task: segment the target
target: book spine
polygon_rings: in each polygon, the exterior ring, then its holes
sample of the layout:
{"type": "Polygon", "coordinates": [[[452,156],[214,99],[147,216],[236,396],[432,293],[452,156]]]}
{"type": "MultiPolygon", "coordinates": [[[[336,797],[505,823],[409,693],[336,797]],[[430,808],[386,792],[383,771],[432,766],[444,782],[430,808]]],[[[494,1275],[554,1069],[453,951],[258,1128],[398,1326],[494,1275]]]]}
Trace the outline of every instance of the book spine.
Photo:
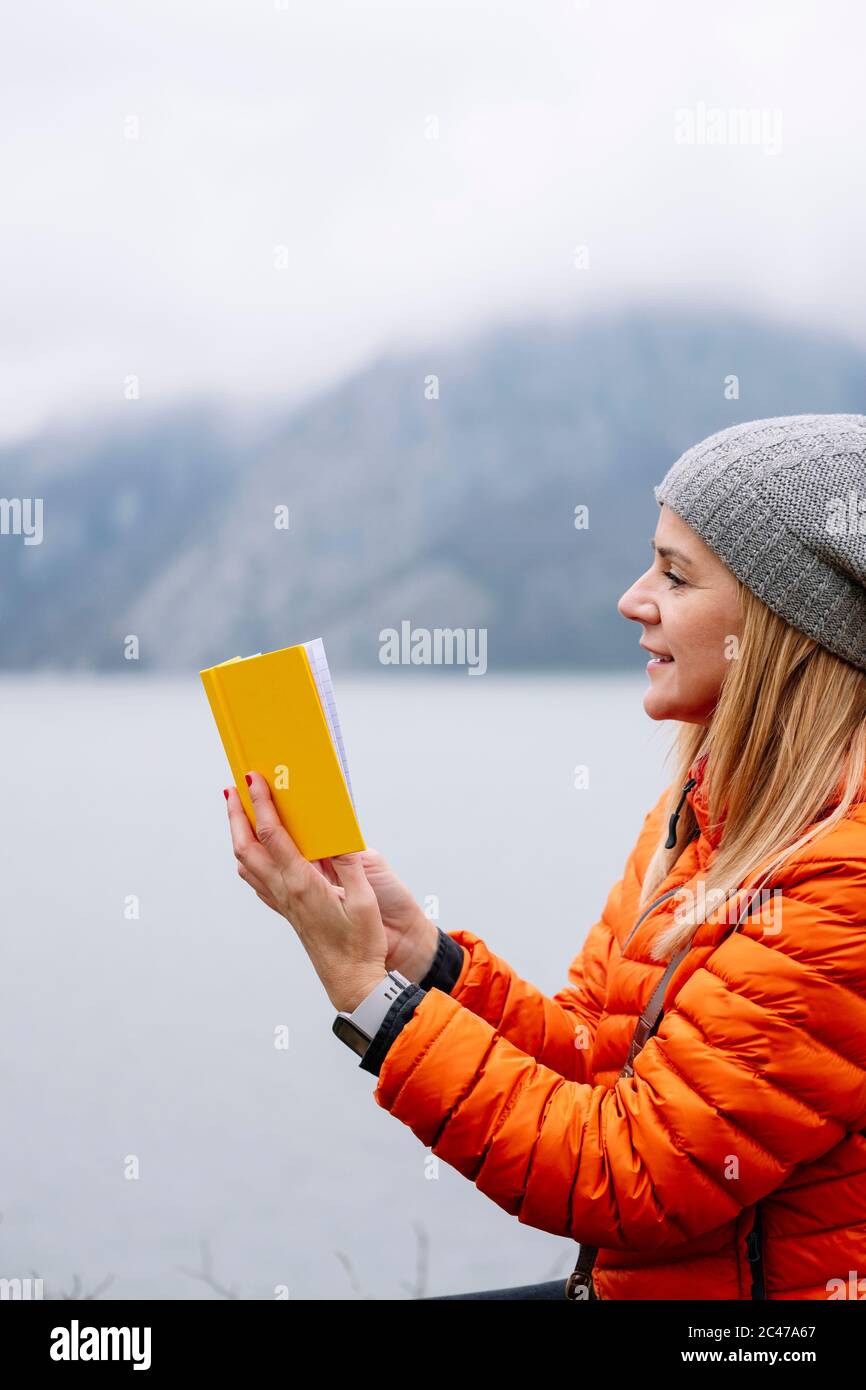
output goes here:
{"type": "Polygon", "coordinates": [[[251,824],[255,827],[255,815],[245,778],[246,769],[243,748],[229,710],[228,702],[225,698],[217,670],[201,671],[201,677],[240,798],[251,824]]]}

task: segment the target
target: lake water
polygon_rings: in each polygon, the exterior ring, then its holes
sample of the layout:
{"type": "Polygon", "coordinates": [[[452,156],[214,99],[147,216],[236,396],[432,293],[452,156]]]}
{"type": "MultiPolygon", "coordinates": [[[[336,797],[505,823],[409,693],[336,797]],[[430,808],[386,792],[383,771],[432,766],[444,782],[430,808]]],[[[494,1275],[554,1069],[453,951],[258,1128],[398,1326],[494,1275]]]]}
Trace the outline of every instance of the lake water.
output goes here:
{"type": "MultiPolygon", "coordinates": [[[[268,910],[236,875],[221,789],[230,778],[198,677],[172,682],[129,671],[121,677],[5,678],[0,684],[3,731],[3,967],[0,976],[0,1213],[0,1277],[42,1276],[49,1297],[71,1289],[77,1274],[86,1292],[113,1275],[107,1294],[119,1298],[214,1298],[220,1294],[193,1276],[209,1257],[212,1280],[243,1298],[270,1299],[285,1285],[291,1298],[405,1298],[566,1277],[577,1251],[569,1240],[520,1225],[444,1162],[430,1178],[428,1150],[372,1099],[375,1081],[331,1032],[332,1008],[289,924],[268,910]],[[289,1048],[274,1048],[274,1028],[288,1025],[289,1048]],[[138,921],[124,916],[130,894],[141,900],[138,921]]],[[[567,969],[620,873],[646,812],[667,780],[662,762],[673,728],[649,721],[640,704],[646,677],[479,677],[399,672],[335,681],[361,828],[421,900],[436,894],[443,928],[471,930],[549,994],[566,984],[567,969]],[[589,788],[574,788],[577,765],[588,767],[589,788]]]]}

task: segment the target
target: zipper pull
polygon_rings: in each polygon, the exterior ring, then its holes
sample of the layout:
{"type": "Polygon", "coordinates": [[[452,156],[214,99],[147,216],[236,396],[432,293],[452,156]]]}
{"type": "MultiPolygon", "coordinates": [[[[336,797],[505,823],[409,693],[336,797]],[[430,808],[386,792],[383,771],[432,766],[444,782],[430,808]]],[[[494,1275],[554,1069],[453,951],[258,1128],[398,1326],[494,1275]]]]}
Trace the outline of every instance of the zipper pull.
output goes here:
{"type": "Polygon", "coordinates": [[[675,847],[677,836],[677,825],[680,813],[686,798],[687,793],[697,784],[697,778],[690,778],[683,787],[681,796],[678,805],[669,820],[669,827],[668,836],[665,842],[665,848],[670,849],[675,847]]]}

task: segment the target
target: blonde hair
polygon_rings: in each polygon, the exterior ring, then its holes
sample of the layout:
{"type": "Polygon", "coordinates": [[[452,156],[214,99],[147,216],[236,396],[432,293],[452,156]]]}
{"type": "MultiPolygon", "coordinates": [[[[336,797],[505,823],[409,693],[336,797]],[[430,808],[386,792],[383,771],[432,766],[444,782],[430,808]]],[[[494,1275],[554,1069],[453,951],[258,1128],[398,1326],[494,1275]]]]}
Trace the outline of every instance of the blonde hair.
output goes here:
{"type": "MultiPolygon", "coordinates": [[[[676,770],[666,815],[673,813],[695,760],[706,754],[703,776],[710,825],[723,827],[720,842],[702,880],[703,892],[692,907],[678,909],[675,921],[656,936],[650,954],[655,960],[667,960],[689,942],[700,924],[713,915],[721,903],[728,904],[726,921],[737,922],[728,900],[742,889],[758,890],[793,852],[826,832],[847,814],[861,787],[866,769],[866,674],[790,626],[737,579],[738,601],[743,622],[737,659],[731,660],[709,725],[682,724],[672,749],[676,770]],[[769,859],[760,883],[748,882],[769,859]]],[[[644,876],[639,906],[644,909],[699,827],[693,810],[686,801],[678,819],[676,845],[667,851],[668,819],[644,876]]]]}

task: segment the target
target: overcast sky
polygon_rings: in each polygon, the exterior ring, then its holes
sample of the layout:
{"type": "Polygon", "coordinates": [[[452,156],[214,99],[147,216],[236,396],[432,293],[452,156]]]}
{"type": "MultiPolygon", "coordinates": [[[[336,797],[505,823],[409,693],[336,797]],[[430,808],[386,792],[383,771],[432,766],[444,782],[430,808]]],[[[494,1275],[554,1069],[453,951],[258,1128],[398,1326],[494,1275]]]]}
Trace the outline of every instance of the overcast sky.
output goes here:
{"type": "Polygon", "coordinates": [[[124,380],[134,373],[149,408],[208,391],[224,400],[290,402],[394,344],[422,342],[529,311],[558,315],[648,298],[759,309],[866,338],[866,219],[864,191],[866,7],[851,0],[729,0],[724,5],[638,0],[452,0],[337,3],[330,0],[122,0],[53,4],[32,0],[7,11],[0,64],[3,313],[0,319],[0,433],[7,438],[123,406],[124,380]]]}

